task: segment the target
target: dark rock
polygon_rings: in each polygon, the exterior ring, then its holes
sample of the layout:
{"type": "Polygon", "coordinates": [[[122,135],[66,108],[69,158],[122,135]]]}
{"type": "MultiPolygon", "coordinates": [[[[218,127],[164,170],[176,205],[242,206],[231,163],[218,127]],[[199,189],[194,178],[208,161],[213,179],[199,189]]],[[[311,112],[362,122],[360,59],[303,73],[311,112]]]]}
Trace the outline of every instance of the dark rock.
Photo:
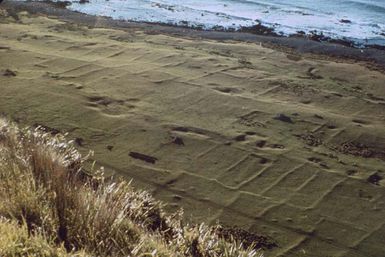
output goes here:
{"type": "Polygon", "coordinates": [[[284,114],[279,114],[275,117],[273,118],[276,120],[278,120],[284,122],[293,124],[291,123],[293,123],[292,119],[288,116],[287,116],[284,114]]]}
{"type": "MultiPolygon", "coordinates": [[[[71,5],[72,3],[69,1],[56,1],[54,2],[50,1],[49,3],[55,7],[60,8],[66,8],[66,7],[71,5]]],[[[50,0],[45,0],[48,1],[50,0]]]]}
{"type": "Polygon", "coordinates": [[[261,35],[278,36],[278,35],[274,30],[273,28],[270,28],[261,24],[262,23],[258,23],[258,24],[248,27],[241,27],[240,32],[244,32],[261,35]]]}
{"type": "Polygon", "coordinates": [[[218,31],[226,31],[225,27],[218,25],[216,25],[212,27],[213,30],[218,31]]]}
{"type": "Polygon", "coordinates": [[[188,26],[188,22],[184,20],[180,21],[179,23],[184,26],[188,26]]]}
{"type": "Polygon", "coordinates": [[[340,22],[343,23],[349,24],[353,22],[352,21],[347,19],[341,19],[340,22]]]}
{"type": "Polygon", "coordinates": [[[326,41],[330,40],[330,37],[325,36],[322,32],[319,32],[315,30],[314,31],[310,31],[307,37],[312,40],[319,42],[326,41]]]}
{"type": "Polygon", "coordinates": [[[306,36],[306,33],[303,31],[297,31],[296,33],[288,35],[290,36],[288,37],[297,37],[302,38],[306,36]]]}

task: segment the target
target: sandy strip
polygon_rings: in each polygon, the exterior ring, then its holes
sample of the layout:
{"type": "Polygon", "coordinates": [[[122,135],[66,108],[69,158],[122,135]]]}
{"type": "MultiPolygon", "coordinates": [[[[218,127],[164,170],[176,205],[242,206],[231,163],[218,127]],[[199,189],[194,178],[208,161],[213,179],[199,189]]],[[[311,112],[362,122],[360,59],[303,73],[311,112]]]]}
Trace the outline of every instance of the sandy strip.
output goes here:
{"type": "Polygon", "coordinates": [[[93,26],[62,20],[57,17],[2,10],[0,19],[0,112],[23,124],[40,124],[55,132],[68,132],[84,153],[91,149],[95,151],[94,159],[111,173],[131,179],[139,187],[148,189],[158,198],[168,202],[170,211],[183,207],[187,217],[196,220],[236,225],[273,238],[279,246],[267,252],[266,256],[383,256],[383,239],[385,235],[385,168],[385,99],[384,74],[356,63],[315,58],[311,55],[290,54],[253,43],[184,37],[165,33],[151,33],[139,25],[122,29],[93,26]]]}

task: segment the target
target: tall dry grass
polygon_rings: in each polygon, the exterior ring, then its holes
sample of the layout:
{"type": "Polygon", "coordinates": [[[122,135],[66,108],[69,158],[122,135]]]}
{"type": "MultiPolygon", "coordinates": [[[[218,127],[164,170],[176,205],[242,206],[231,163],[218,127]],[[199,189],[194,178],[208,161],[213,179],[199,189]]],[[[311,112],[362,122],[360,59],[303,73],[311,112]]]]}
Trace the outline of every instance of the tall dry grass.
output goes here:
{"type": "Polygon", "coordinates": [[[211,256],[226,256],[251,257],[261,255],[251,246],[245,249],[242,244],[230,236],[221,236],[220,227],[210,227],[203,224],[197,225],[185,225],[182,221],[182,214],[167,215],[163,210],[161,203],[155,200],[146,192],[133,189],[129,182],[105,180],[101,173],[97,172],[92,176],[86,175],[82,168],[85,160],[72,145],[61,135],[52,136],[37,129],[21,129],[7,121],[0,119],[0,256],[174,256],[192,256],[196,257],[211,256]]]}

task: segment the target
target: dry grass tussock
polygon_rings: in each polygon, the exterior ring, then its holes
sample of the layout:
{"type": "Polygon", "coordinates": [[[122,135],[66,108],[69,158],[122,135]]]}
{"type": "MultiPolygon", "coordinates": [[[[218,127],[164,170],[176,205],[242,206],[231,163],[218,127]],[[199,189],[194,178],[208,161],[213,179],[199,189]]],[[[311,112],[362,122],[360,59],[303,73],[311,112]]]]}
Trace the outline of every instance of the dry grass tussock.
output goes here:
{"type": "Polygon", "coordinates": [[[211,256],[227,256],[252,257],[261,255],[250,246],[246,248],[232,237],[220,235],[220,227],[210,227],[203,224],[197,225],[186,225],[182,221],[180,212],[169,216],[163,211],[161,202],[155,201],[147,192],[134,190],[128,181],[106,181],[100,172],[95,172],[94,176],[86,176],[82,169],[82,165],[85,160],[72,145],[60,135],[53,137],[36,129],[20,129],[12,123],[0,119],[0,256],[192,256],[196,257],[211,256]]]}

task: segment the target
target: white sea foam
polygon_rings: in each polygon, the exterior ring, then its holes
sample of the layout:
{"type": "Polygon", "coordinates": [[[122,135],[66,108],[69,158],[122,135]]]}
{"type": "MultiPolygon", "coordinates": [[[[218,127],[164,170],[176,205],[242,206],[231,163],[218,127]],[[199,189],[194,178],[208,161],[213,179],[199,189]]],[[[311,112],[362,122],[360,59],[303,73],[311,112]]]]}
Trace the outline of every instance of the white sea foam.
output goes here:
{"type": "Polygon", "coordinates": [[[198,26],[208,29],[218,26],[229,28],[238,28],[242,26],[256,25],[259,21],[264,25],[274,28],[277,33],[287,35],[302,31],[308,33],[315,30],[333,38],[345,38],[361,43],[385,45],[385,0],[260,0],[152,0],[92,0],[88,3],[82,4],[75,0],[70,0],[71,4],[70,9],[90,14],[107,16],[116,19],[151,22],[156,22],[181,25],[198,26]]]}

